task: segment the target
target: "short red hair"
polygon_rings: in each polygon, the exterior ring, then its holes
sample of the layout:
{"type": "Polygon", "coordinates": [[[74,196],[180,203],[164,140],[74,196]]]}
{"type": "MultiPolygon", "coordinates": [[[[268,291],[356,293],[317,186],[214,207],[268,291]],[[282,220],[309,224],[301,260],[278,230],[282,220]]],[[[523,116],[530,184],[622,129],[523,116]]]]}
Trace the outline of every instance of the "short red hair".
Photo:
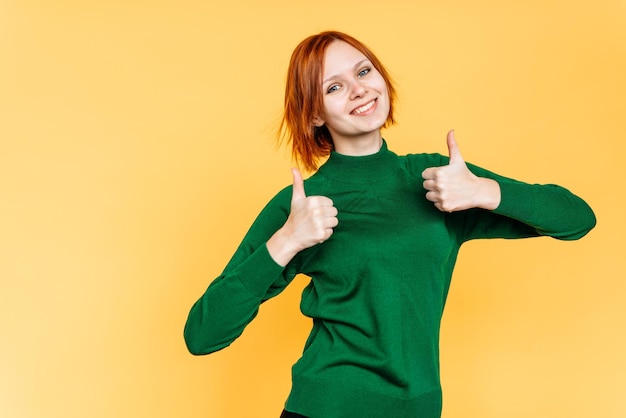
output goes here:
{"type": "Polygon", "coordinates": [[[313,118],[324,114],[322,86],[325,53],[328,46],[335,41],[344,41],[365,55],[383,78],[388,90],[390,107],[387,119],[383,127],[394,124],[394,103],[396,95],[392,81],[388,73],[380,61],[370,49],[358,40],[346,34],[335,31],[325,31],[307,38],[298,45],[292,54],[288,70],[284,103],[284,111],[278,133],[279,139],[286,138],[291,145],[293,158],[306,170],[315,171],[318,167],[319,159],[328,156],[334,147],[331,135],[326,126],[318,127],[314,126],[313,118]]]}

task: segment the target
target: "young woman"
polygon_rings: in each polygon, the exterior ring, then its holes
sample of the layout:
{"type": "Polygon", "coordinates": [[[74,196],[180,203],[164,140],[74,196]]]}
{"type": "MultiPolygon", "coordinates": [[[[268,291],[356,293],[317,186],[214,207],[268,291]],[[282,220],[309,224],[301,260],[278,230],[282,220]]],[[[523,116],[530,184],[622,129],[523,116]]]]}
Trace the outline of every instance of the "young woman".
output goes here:
{"type": "Polygon", "coordinates": [[[452,132],[448,133],[449,158],[438,154],[395,155],[381,136],[381,128],[393,123],[395,91],[386,70],[370,50],[354,38],[338,32],[324,32],[305,39],[293,52],[288,72],[283,127],[301,167],[317,171],[304,182],[298,169],[293,169],[293,185],[280,191],[264,208],[221,275],[215,279],[191,309],[185,328],[185,337],[189,352],[199,355],[218,351],[233,342],[257,313],[260,303],[279,294],[298,273],[312,278],[302,295],[301,312],[313,320],[313,327],[301,357],[292,369],[292,387],[282,417],[337,418],[441,417],[442,402],[439,372],[439,328],[452,273],[461,243],[478,238],[519,238],[545,235],[564,240],[579,239],[595,226],[595,216],[586,202],[557,185],[532,185],[506,178],[464,162],[452,132]],[[326,162],[318,168],[318,162],[327,156],[326,162]]]}

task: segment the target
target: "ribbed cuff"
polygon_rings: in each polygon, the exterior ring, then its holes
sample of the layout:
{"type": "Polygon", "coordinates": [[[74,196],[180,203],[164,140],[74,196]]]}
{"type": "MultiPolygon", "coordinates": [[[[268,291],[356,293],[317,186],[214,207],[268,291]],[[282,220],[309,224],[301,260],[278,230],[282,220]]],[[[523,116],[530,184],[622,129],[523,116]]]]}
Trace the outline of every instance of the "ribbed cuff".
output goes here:
{"type": "Polygon", "coordinates": [[[270,287],[276,280],[280,278],[285,268],[276,263],[270,255],[266,245],[264,244],[256,249],[233,273],[253,295],[259,298],[263,298],[270,287]]]}

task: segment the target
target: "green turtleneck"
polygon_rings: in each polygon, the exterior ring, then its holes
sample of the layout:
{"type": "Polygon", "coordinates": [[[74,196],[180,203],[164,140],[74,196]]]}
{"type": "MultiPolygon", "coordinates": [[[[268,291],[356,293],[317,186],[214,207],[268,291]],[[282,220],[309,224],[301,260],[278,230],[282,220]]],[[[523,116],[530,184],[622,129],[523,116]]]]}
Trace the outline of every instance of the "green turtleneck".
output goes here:
{"type": "Polygon", "coordinates": [[[331,198],[338,211],[339,223],[330,239],[300,253],[284,268],[275,263],[264,244],[286,221],[290,209],[291,187],[285,188],[272,199],[259,215],[223,272],[192,307],[185,328],[185,337],[189,350],[195,354],[207,354],[226,347],[243,332],[244,327],[255,317],[262,302],[278,294],[301,272],[312,279],[302,294],[301,311],[313,320],[313,327],[302,356],[293,368],[293,385],[285,409],[312,418],[378,418],[401,417],[437,418],[441,413],[441,391],[439,373],[439,327],[454,265],[462,242],[478,238],[518,238],[545,235],[567,240],[577,239],[585,235],[595,224],[594,214],[585,202],[565,189],[555,185],[532,185],[505,178],[471,165],[469,169],[477,175],[498,181],[502,195],[500,206],[494,211],[475,209],[449,214],[440,212],[425,197],[421,175],[425,168],[447,164],[447,157],[436,154],[395,155],[384,141],[379,153],[356,158],[333,152],[328,160],[305,184],[307,195],[322,195],[331,198]]]}

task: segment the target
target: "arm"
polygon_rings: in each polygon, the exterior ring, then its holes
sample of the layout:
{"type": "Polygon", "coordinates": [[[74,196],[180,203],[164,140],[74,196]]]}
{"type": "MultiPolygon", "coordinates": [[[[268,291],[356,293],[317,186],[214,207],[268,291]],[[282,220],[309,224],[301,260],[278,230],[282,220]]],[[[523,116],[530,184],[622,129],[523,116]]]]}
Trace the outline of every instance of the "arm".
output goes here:
{"type": "Polygon", "coordinates": [[[231,344],[243,331],[246,326],[257,314],[261,303],[281,292],[295,276],[295,272],[277,264],[268,252],[265,242],[273,231],[280,227],[280,223],[287,218],[286,210],[280,202],[282,194],[278,194],[260,213],[222,273],[212,282],[191,308],[184,329],[184,337],[189,351],[196,355],[208,354],[219,350],[231,344]]]}
{"type": "Polygon", "coordinates": [[[450,158],[447,165],[427,168],[422,174],[427,192],[426,197],[433,202],[439,210],[449,212],[468,211],[452,218],[455,222],[464,221],[462,239],[503,237],[508,238],[547,235],[558,239],[569,240],[581,238],[595,226],[596,219],[592,210],[584,201],[564,188],[556,185],[546,185],[528,184],[500,176],[475,166],[467,165],[461,156],[454,138],[454,132],[449,132],[448,143],[450,158]]]}
{"type": "Polygon", "coordinates": [[[255,317],[262,302],[278,294],[289,284],[298,272],[295,263],[290,262],[301,251],[327,239],[332,233],[332,228],[337,225],[337,212],[329,198],[321,196],[306,197],[304,190],[304,184],[300,174],[295,168],[293,172],[294,180],[290,207],[288,203],[288,188],[275,197],[260,214],[222,274],[213,282],[191,309],[184,330],[185,341],[190,352],[197,355],[211,353],[227,346],[240,336],[244,329],[255,317]]]}
{"type": "Polygon", "coordinates": [[[596,225],[596,219],[593,211],[585,201],[568,190],[560,186],[552,184],[529,184],[498,176],[492,173],[483,171],[482,175],[492,177],[499,184],[502,196],[500,205],[492,212],[523,223],[530,227],[539,235],[549,236],[561,240],[577,240],[586,235],[596,225]]]}

